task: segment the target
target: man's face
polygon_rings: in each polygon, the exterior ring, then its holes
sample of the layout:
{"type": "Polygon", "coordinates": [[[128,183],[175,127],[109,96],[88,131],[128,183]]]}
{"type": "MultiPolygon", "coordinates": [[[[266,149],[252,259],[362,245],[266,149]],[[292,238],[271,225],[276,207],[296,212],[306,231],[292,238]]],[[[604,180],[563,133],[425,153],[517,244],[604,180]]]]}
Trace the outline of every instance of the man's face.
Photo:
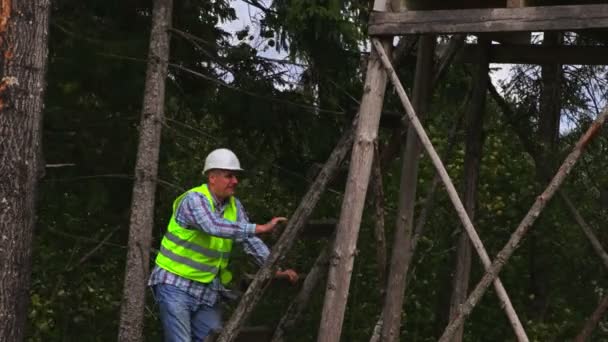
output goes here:
{"type": "Polygon", "coordinates": [[[234,195],[238,182],[237,175],[235,171],[225,170],[212,170],[209,174],[208,183],[210,191],[220,200],[223,200],[229,197],[234,195]]]}

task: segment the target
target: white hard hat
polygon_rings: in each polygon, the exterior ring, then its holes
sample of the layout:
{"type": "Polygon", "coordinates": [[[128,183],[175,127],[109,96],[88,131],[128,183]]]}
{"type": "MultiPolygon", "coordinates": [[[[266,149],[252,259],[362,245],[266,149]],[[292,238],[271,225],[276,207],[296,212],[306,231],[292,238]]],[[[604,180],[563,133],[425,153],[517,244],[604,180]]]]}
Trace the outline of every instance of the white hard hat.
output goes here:
{"type": "Polygon", "coordinates": [[[219,148],[209,153],[205,160],[205,163],[203,173],[205,173],[209,170],[214,169],[219,169],[241,171],[240,163],[237,157],[231,150],[223,148],[219,148]]]}

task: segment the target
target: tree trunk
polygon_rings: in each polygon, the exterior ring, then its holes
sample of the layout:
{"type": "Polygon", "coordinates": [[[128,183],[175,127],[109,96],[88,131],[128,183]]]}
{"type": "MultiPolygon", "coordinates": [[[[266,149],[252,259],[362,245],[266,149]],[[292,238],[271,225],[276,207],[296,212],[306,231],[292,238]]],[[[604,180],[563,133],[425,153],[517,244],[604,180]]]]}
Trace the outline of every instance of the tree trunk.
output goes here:
{"type": "MultiPolygon", "coordinates": [[[[405,282],[407,272],[406,265],[408,265],[413,253],[411,240],[413,231],[413,222],[419,158],[421,150],[421,144],[410,123],[408,129],[407,140],[402,158],[402,166],[397,221],[394,235],[393,252],[387,284],[387,290],[382,317],[383,321],[381,336],[382,341],[394,341],[399,339],[399,335],[403,306],[405,282]]],[[[413,100],[417,113],[422,116],[427,112],[430,98],[431,83],[433,72],[433,61],[435,42],[435,36],[423,36],[420,40],[417,61],[413,100]]]]}
{"type": "Polygon", "coordinates": [[[135,171],[135,178],[132,197],[128,249],[124,280],[123,297],[120,313],[120,320],[118,341],[142,341],[146,281],[149,274],[149,252],[151,245],[155,196],[162,122],[164,117],[165,87],[170,47],[170,36],[168,30],[171,26],[173,0],[154,0],[153,4],[152,21],[147,69],[140,127],[140,134],[135,171]]]}
{"type": "MultiPolygon", "coordinates": [[[[487,85],[489,78],[489,68],[488,41],[480,39],[479,44],[485,48],[479,62],[476,73],[473,79],[473,91],[470,110],[466,120],[466,142],[464,162],[464,206],[471,220],[474,221],[477,196],[477,190],[483,141],[483,119],[485,108],[487,85]]],[[[466,231],[461,230],[458,242],[455,272],[453,279],[453,287],[450,310],[450,320],[457,311],[459,305],[466,300],[470,276],[471,262],[471,245],[466,231]]],[[[461,342],[463,338],[463,326],[455,334],[452,342],[461,342]]]]}
{"type": "Polygon", "coordinates": [[[2,0],[0,4],[0,66],[1,70],[0,93],[0,341],[24,341],[29,297],[32,242],[36,216],[36,203],[37,183],[44,171],[42,163],[41,146],[42,115],[48,50],[48,32],[50,1],[45,0],[12,1],[2,0]]]}

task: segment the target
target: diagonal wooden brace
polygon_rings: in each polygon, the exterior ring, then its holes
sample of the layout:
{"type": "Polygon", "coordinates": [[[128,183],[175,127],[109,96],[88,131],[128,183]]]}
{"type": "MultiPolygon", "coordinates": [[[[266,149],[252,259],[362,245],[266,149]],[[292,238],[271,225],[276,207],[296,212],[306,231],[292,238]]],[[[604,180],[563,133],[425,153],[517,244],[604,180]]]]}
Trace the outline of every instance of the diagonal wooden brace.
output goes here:
{"type": "Polygon", "coordinates": [[[603,111],[579,140],[572,151],[567,157],[545,190],[537,199],[519,225],[503,249],[499,252],[491,266],[472,292],[465,303],[463,303],[454,319],[449,323],[439,341],[444,342],[450,341],[455,331],[463,324],[464,320],[471,312],[486,291],[492,281],[497,278],[498,274],[515,250],[523,237],[530,229],[548,202],[557,191],[580,157],[584,149],[591,140],[599,131],[608,116],[608,106],[603,111]]]}
{"type": "MultiPolygon", "coordinates": [[[[447,190],[449,196],[467,233],[487,272],[491,265],[491,261],[471,221],[443,164],[426,133],[415,112],[406,93],[379,40],[373,38],[372,42],[381,59],[389,77],[399,96],[406,111],[407,116],[431,159],[447,190]]],[[[493,279],[497,294],[514,330],[519,341],[528,341],[525,331],[511,303],[507,293],[504,287],[499,279],[493,279]]]]}
{"type": "Polygon", "coordinates": [[[217,342],[231,342],[236,338],[244,322],[259,300],[265,289],[264,284],[273,277],[274,272],[279,262],[288,252],[307,221],[329,182],[351,148],[354,135],[354,131],[359,115],[353,120],[353,126],[345,131],[320,172],[292,216],[285,230],[273,248],[271,253],[265,264],[258,272],[255,278],[246,291],[229,321],[225,325],[223,330],[217,342]]]}

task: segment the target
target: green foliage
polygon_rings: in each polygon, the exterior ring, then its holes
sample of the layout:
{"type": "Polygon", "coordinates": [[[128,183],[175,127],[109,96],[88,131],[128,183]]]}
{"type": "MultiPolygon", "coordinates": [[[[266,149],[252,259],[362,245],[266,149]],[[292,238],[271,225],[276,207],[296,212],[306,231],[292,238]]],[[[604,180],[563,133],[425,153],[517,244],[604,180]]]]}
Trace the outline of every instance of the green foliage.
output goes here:
{"type": "MultiPolygon", "coordinates": [[[[206,154],[215,147],[230,147],[238,154],[246,170],[240,179],[239,196],[253,222],[264,222],[276,215],[291,215],[308,187],[316,164],[323,163],[358,107],[365,64],[367,1],[274,1],[257,27],[248,27],[232,36],[218,26],[236,17],[229,1],[175,1],[166,107],[160,158],[153,245],[156,249],[166,227],[172,201],[183,190],[204,182],[200,173],[206,154]],[[276,62],[259,54],[273,50],[289,54],[289,63],[276,62]]],[[[28,341],[107,341],[116,339],[128,229],[132,180],[145,75],[151,2],[147,1],[89,1],[55,0],[52,19],[44,130],[44,153],[47,164],[71,163],[75,165],[48,169],[39,189],[38,226],[35,242],[28,341]]],[[[535,228],[541,241],[535,245],[527,238],[500,275],[532,340],[567,340],[573,337],[605,291],[605,270],[559,200],[553,200],[535,228]],[[541,254],[547,257],[548,301],[542,319],[537,315],[530,289],[530,257],[541,254]]],[[[475,225],[491,256],[501,249],[539,192],[533,164],[497,106],[489,100],[485,119],[484,144],[475,225]]],[[[402,340],[433,341],[440,335],[447,322],[455,242],[460,225],[444,190],[438,189],[435,204],[411,266],[403,313],[402,340]]],[[[371,211],[365,210],[352,277],[351,290],[343,331],[344,341],[366,341],[379,315],[383,299],[380,294],[371,211]]],[[[446,139],[470,89],[468,71],[460,66],[452,66],[434,94],[432,108],[424,124],[439,153],[454,148],[446,166],[458,189],[463,185],[464,133],[460,127],[454,143],[446,139]]],[[[608,191],[606,134],[594,142],[565,185],[589,224],[598,229],[606,219],[608,191]]],[[[574,123],[562,134],[558,154],[564,156],[593,117],[593,95],[605,96],[605,69],[571,68],[564,88],[565,110],[574,123]],[[585,91],[582,84],[593,78],[591,91],[585,91]]],[[[511,340],[512,332],[492,292],[486,295],[465,326],[465,340],[511,340]]],[[[537,68],[515,69],[515,81],[506,88],[522,124],[535,135],[540,85],[537,68]]],[[[298,288],[274,284],[256,310],[249,323],[273,326],[298,288]]],[[[401,161],[397,157],[384,170],[387,240],[392,250],[392,227],[395,223],[401,161]]],[[[314,341],[325,290],[320,284],[301,321],[289,334],[288,341],[314,341]]],[[[284,264],[306,273],[327,241],[300,239],[292,249],[284,264]]],[[[337,179],[314,211],[314,218],[338,218],[345,179],[337,179]]],[[[422,158],[416,208],[421,209],[435,171],[429,160],[422,158]]],[[[145,341],[161,341],[161,332],[154,302],[147,298],[145,341]]],[[[412,87],[413,63],[403,63],[399,72],[407,88],[412,87]]],[[[384,111],[401,112],[400,102],[389,90],[384,111]]],[[[239,274],[256,271],[241,254],[234,262],[239,274]]],[[[473,262],[472,283],[482,275],[478,261],[473,262]]],[[[608,233],[595,229],[601,241],[608,241],[608,233]]],[[[380,131],[381,144],[387,141],[388,132],[380,131]]],[[[599,331],[594,340],[607,339],[599,331]]],[[[271,245],[277,236],[268,236],[271,245]]]]}

